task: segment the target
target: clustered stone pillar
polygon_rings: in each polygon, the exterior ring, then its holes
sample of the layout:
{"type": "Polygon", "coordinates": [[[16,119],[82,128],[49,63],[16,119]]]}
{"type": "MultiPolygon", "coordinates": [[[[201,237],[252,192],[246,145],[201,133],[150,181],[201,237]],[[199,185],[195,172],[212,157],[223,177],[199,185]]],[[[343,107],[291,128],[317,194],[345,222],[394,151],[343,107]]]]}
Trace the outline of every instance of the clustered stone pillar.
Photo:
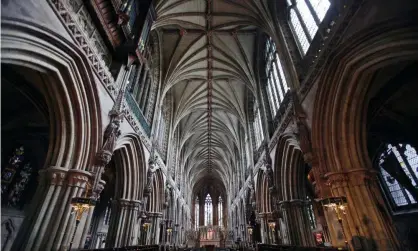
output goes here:
{"type": "Polygon", "coordinates": [[[205,221],[205,200],[203,199],[199,199],[199,226],[203,226],[205,224],[204,219],[205,221]]]}
{"type": "MultiPolygon", "coordinates": [[[[349,171],[328,173],[326,176],[328,180],[331,190],[333,196],[343,196],[347,198],[347,211],[342,218],[342,222],[345,238],[352,247],[357,246],[367,246],[371,247],[373,244],[364,240],[373,240],[377,250],[399,250],[399,245],[393,228],[393,224],[390,216],[385,213],[383,200],[378,184],[376,172],[365,169],[358,169],[349,171]]],[[[331,213],[326,213],[327,220],[331,235],[332,243],[341,243],[338,233],[338,222],[330,217],[331,213]]]]}
{"type": "Polygon", "coordinates": [[[138,213],[140,209],[141,201],[133,200],[119,199],[112,201],[112,211],[109,229],[107,234],[106,247],[120,247],[124,246],[131,245],[136,241],[135,231],[135,226],[137,222],[138,217],[138,213]]]}
{"type": "Polygon", "coordinates": [[[296,245],[305,246],[315,246],[313,236],[310,230],[309,218],[307,214],[307,208],[310,202],[297,199],[296,200],[284,201],[280,202],[279,205],[280,215],[281,213],[284,225],[281,227],[282,235],[282,240],[284,244],[296,245]]]}
{"type": "MultiPolygon", "coordinates": [[[[25,250],[29,251],[46,250],[59,250],[63,248],[67,248],[75,226],[74,214],[71,214],[71,207],[70,202],[71,198],[82,195],[85,191],[87,182],[90,177],[89,173],[81,170],[73,169],[70,170],[56,167],[50,167],[39,172],[39,185],[32,201],[33,205],[24,220],[17,237],[13,245],[12,250],[25,250]]],[[[78,234],[84,230],[84,224],[80,224],[78,234]]]]}
{"type": "Polygon", "coordinates": [[[158,244],[159,243],[160,229],[160,224],[162,216],[162,213],[154,212],[150,212],[152,213],[148,213],[148,217],[150,217],[151,229],[149,232],[150,238],[146,238],[150,240],[147,243],[147,244],[152,245],[158,244]]]}
{"type": "Polygon", "coordinates": [[[267,218],[267,214],[265,213],[259,213],[258,216],[259,222],[260,220],[260,225],[261,235],[262,243],[265,243],[270,244],[268,231],[269,231],[268,227],[267,218]]]}

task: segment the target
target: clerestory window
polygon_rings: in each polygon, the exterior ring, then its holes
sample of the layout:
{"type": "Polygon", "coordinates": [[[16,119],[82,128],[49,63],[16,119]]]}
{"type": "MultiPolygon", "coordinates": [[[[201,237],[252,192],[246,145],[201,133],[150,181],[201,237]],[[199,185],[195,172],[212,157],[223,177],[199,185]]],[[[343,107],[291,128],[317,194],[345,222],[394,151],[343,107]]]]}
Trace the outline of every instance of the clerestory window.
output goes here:
{"type": "Polygon", "coordinates": [[[323,20],[331,4],[329,0],[298,0],[292,1],[288,0],[287,2],[290,8],[289,13],[289,22],[295,37],[298,46],[304,56],[308,50],[310,45],[316,34],[318,30],[319,26],[323,20]]]}
{"type": "Polygon", "coordinates": [[[285,95],[289,90],[289,88],[284,74],[284,70],[279,58],[276,48],[275,44],[270,37],[266,42],[265,53],[266,70],[267,82],[267,91],[268,99],[273,118],[277,113],[282,102],[283,102],[285,95]]]}

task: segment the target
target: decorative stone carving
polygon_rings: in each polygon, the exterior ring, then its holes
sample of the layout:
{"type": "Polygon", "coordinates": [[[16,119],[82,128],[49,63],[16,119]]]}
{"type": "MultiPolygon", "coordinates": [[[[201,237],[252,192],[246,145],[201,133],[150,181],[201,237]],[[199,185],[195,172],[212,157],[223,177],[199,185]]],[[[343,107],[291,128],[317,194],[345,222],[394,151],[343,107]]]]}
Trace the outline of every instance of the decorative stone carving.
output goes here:
{"type": "Polygon", "coordinates": [[[328,173],[324,176],[326,177],[328,181],[328,185],[332,188],[342,187],[343,186],[347,186],[348,178],[347,173],[341,172],[335,172],[333,173],[328,173]]]}
{"type": "Polygon", "coordinates": [[[102,147],[102,152],[107,151],[113,153],[114,149],[116,145],[116,142],[118,138],[121,134],[120,129],[120,124],[122,121],[123,117],[123,113],[121,114],[116,114],[113,116],[111,116],[111,119],[108,125],[105,130],[104,135],[104,140],[103,138],[104,143],[102,147]]]}
{"type": "Polygon", "coordinates": [[[74,186],[84,188],[86,188],[86,186],[90,176],[89,174],[83,171],[77,170],[73,169],[75,170],[70,170],[68,173],[68,185],[70,186],[74,186]]]}
{"type": "Polygon", "coordinates": [[[301,104],[300,103],[299,98],[296,92],[292,92],[293,103],[294,111],[294,120],[296,125],[296,129],[295,134],[298,139],[300,146],[300,148],[304,155],[304,159],[307,163],[311,164],[312,158],[312,149],[311,144],[310,133],[308,127],[306,123],[306,115],[301,104]]]}
{"type": "Polygon", "coordinates": [[[114,85],[114,80],[107,66],[111,63],[111,55],[97,30],[86,8],[82,3],[82,1],[76,0],[48,0],[55,12],[62,22],[68,29],[70,34],[86,55],[89,61],[91,66],[99,78],[104,84],[111,95],[116,96],[117,91],[114,85]]]}

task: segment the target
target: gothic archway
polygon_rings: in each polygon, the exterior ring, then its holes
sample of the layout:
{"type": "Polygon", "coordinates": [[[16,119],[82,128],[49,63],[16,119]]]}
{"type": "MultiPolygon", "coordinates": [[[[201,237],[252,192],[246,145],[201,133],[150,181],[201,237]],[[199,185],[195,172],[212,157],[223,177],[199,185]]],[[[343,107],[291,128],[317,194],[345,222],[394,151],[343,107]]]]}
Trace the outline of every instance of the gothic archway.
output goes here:
{"type": "MultiPolygon", "coordinates": [[[[63,238],[65,231],[57,231],[57,229],[70,229],[75,222],[69,220],[71,210],[69,204],[71,197],[83,192],[90,175],[86,170],[91,167],[98,149],[101,143],[102,129],[98,92],[87,60],[82,51],[73,44],[54,32],[36,24],[23,23],[15,20],[2,19],[2,35],[1,54],[2,66],[10,67],[16,73],[24,78],[29,87],[34,89],[33,95],[37,93],[42,97],[44,104],[42,109],[47,115],[44,120],[48,130],[47,152],[44,158],[39,160],[42,169],[40,181],[33,199],[34,203],[24,220],[12,248],[23,250],[30,250],[49,249],[54,246],[67,246],[70,238],[63,238]],[[51,234],[46,234],[47,229],[51,234]]],[[[10,82],[17,88],[22,83],[10,82]]]]}
{"type": "Polygon", "coordinates": [[[274,208],[277,210],[276,215],[280,219],[275,219],[280,230],[280,242],[287,244],[306,246],[314,246],[314,241],[309,222],[309,210],[311,205],[311,201],[307,200],[308,176],[309,169],[304,160],[300,145],[295,135],[289,134],[285,134],[280,137],[277,146],[274,165],[275,181],[274,208]]]}
{"type": "Polygon", "coordinates": [[[128,134],[123,136],[119,139],[113,156],[107,168],[113,173],[114,179],[114,194],[111,202],[112,204],[110,218],[106,240],[106,247],[117,247],[137,244],[139,235],[138,231],[140,222],[140,211],[142,208],[144,187],[146,183],[146,170],[144,153],[142,145],[138,135],[128,134]]]}
{"type": "MultiPolygon", "coordinates": [[[[372,169],[372,162],[368,154],[367,141],[367,116],[368,108],[374,93],[382,87],[383,81],[373,81],[375,73],[391,65],[401,64],[418,59],[418,32],[416,23],[400,20],[388,20],[383,23],[376,25],[370,29],[366,29],[349,39],[332,53],[325,64],[327,70],[323,72],[318,80],[318,94],[314,106],[312,132],[312,143],[317,155],[322,174],[327,176],[332,196],[346,196],[348,200],[347,220],[351,221],[356,228],[345,225],[344,229],[348,240],[355,238],[368,238],[373,240],[378,249],[399,249],[392,227],[385,223],[385,216],[381,209],[381,196],[375,180],[376,176],[372,169]],[[356,186],[356,190],[348,189],[344,191],[338,189],[346,186],[350,188],[356,186]],[[365,206],[364,201],[371,201],[365,206]]],[[[334,234],[333,240],[338,241],[334,234]]]]}

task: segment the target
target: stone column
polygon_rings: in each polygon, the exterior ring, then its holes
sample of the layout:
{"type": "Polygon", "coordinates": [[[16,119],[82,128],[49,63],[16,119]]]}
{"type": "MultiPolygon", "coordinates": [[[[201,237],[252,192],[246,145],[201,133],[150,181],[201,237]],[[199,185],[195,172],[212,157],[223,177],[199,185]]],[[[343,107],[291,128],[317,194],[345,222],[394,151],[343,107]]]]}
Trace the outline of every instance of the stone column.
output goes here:
{"type": "Polygon", "coordinates": [[[40,178],[39,185],[32,201],[32,206],[25,219],[11,250],[25,250],[29,251],[48,250],[59,250],[63,247],[68,247],[69,239],[64,237],[70,235],[72,227],[75,222],[71,221],[71,210],[70,201],[72,197],[81,196],[85,190],[86,184],[90,176],[89,172],[73,169],[69,170],[55,167],[40,170],[40,178]]]}
{"type": "Polygon", "coordinates": [[[204,200],[199,200],[199,226],[203,226],[205,222],[204,221],[205,217],[204,212],[205,214],[205,200],[203,199],[204,200]]]}
{"type": "Polygon", "coordinates": [[[333,245],[342,245],[344,240],[340,240],[343,233],[352,249],[359,246],[366,248],[375,245],[377,250],[400,250],[395,233],[392,219],[385,209],[385,205],[378,184],[377,176],[375,171],[364,169],[356,169],[343,172],[333,172],[326,175],[332,192],[332,196],[343,196],[347,198],[347,207],[346,214],[342,214],[342,224],[343,232],[334,212],[330,209],[326,209],[325,213],[327,220],[333,245]]]}
{"type": "Polygon", "coordinates": [[[259,213],[258,217],[260,221],[260,227],[262,243],[269,243],[267,220],[266,216],[268,216],[264,213],[259,213]]]}
{"type": "Polygon", "coordinates": [[[137,220],[139,208],[141,201],[121,199],[112,201],[111,219],[106,242],[106,247],[120,247],[130,245],[134,242],[134,226],[137,220]]]}
{"type": "Polygon", "coordinates": [[[283,219],[283,223],[281,228],[283,239],[284,244],[296,245],[301,246],[314,246],[314,238],[312,233],[310,229],[309,218],[307,212],[308,202],[301,200],[292,200],[288,201],[283,201],[279,203],[279,209],[281,213],[283,219]]]}
{"type": "Polygon", "coordinates": [[[151,228],[150,231],[148,231],[150,238],[146,238],[149,239],[149,245],[156,245],[159,243],[160,227],[160,221],[162,217],[162,214],[157,212],[151,212],[147,214],[150,219],[151,228]]]}
{"type": "Polygon", "coordinates": [[[218,225],[218,206],[217,199],[215,199],[214,201],[213,199],[212,206],[213,218],[212,220],[213,224],[211,225],[215,226],[218,225]]]}

